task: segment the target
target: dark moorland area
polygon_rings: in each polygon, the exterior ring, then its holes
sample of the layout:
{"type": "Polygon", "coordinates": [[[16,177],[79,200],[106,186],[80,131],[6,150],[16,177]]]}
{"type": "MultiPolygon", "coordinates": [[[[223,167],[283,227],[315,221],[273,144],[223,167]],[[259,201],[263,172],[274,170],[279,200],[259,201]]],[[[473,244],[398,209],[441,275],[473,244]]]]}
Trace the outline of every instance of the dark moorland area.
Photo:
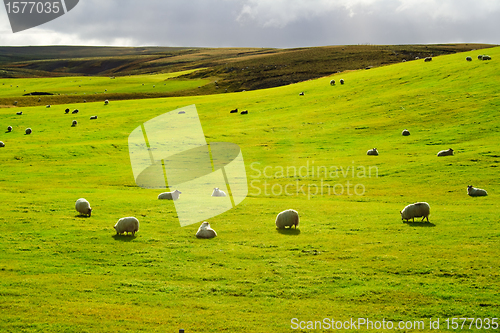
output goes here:
{"type": "Polygon", "coordinates": [[[431,56],[436,56],[492,47],[488,44],[438,44],[434,45],[361,45],[333,46],[287,49],[255,48],[183,48],[161,47],[106,47],[60,46],[0,47],[0,78],[25,78],[71,76],[118,76],[157,73],[166,73],[194,69],[201,69],[183,77],[187,79],[209,78],[213,83],[197,89],[166,94],[150,94],[143,96],[128,94],[121,96],[113,96],[114,99],[121,99],[200,95],[277,87],[330,75],[337,72],[365,69],[431,56]]]}

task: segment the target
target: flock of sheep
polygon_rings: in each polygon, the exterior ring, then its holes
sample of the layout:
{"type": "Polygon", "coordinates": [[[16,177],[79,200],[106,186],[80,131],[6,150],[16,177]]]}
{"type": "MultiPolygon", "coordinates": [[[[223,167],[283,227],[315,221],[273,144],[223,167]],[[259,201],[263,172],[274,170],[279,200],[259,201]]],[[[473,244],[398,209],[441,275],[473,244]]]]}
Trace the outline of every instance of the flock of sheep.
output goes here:
{"type": "MultiPolygon", "coordinates": [[[[26,128],[25,131],[25,135],[30,135],[34,131],[30,128],[26,128]]],[[[74,127],[78,125],[78,124],[77,120],[73,120],[70,127],[74,127]]],[[[10,133],[14,130],[12,126],[8,126],[7,128],[7,132],[10,133]]],[[[80,110],[76,109],[71,112],[71,114],[78,114],[80,110]]],[[[1,141],[0,142],[0,148],[4,148],[5,147],[5,143],[1,141]]],[[[95,120],[98,118],[96,115],[90,117],[90,120],[95,120]]],[[[70,110],[68,107],[66,110],[65,108],[65,114],[69,114],[70,110]]],[[[23,111],[18,111],[20,112],[16,112],[16,115],[23,115],[23,111]]],[[[109,104],[109,100],[105,100],[104,104],[107,105],[109,104]]],[[[48,105],[47,104],[46,108],[50,108],[52,106],[48,105]]]]}
{"type": "MultiPolygon", "coordinates": [[[[429,223],[430,205],[426,202],[416,202],[418,203],[411,204],[405,207],[400,213],[402,220],[406,220],[408,222],[410,218],[414,222],[414,217],[422,217],[423,222],[425,218],[429,223]]],[[[470,184],[467,188],[468,195],[473,197],[480,196],[487,196],[487,191],[483,189],[475,188],[470,184]]],[[[453,156],[454,152],[452,148],[448,148],[450,149],[438,151],[437,155],[438,157],[453,156]]],[[[378,156],[379,154],[377,148],[369,149],[366,154],[372,156],[378,156]]],[[[409,130],[405,129],[402,133],[402,136],[409,136],[410,134],[409,130]]]]}

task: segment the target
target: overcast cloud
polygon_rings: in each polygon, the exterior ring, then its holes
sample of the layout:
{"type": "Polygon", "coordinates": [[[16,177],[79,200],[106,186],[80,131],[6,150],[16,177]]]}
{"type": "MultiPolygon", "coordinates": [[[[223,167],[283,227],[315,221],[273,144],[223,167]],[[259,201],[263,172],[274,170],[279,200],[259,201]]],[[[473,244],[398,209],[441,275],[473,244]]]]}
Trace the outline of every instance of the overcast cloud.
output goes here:
{"type": "Polygon", "coordinates": [[[466,1],[462,0],[157,0],[80,0],[79,4],[65,15],[38,27],[12,34],[5,8],[0,8],[0,45],[6,46],[29,45],[96,45],[119,46],[189,46],[212,47],[293,47],[356,44],[402,44],[472,42],[500,44],[500,0],[466,1]]]}

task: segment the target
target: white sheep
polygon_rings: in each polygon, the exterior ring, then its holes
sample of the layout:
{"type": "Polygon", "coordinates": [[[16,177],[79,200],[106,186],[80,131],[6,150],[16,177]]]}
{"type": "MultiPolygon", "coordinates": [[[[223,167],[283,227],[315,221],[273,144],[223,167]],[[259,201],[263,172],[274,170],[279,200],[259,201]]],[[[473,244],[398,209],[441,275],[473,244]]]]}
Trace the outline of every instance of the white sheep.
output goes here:
{"type": "Polygon", "coordinates": [[[108,99],[107,101],[106,99],[104,102],[105,105],[108,105],[109,103],[108,99]]]}
{"type": "Polygon", "coordinates": [[[401,211],[400,212],[402,220],[406,220],[408,222],[409,219],[412,219],[413,223],[415,217],[422,217],[422,221],[426,218],[428,223],[429,221],[428,217],[430,213],[430,207],[428,203],[426,202],[416,202],[418,203],[411,204],[407,206],[401,211]]]}
{"type": "Polygon", "coordinates": [[[467,191],[468,195],[473,197],[478,196],[486,196],[488,195],[486,190],[477,188],[475,188],[471,185],[470,184],[467,188],[467,191]]]}
{"type": "Polygon", "coordinates": [[[71,127],[72,126],[73,127],[77,126],[78,122],[75,120],[73,120],[72,123],[71,127]]]}
{"type": "Polygon", "coordinates": [[[98,116],[92,116],[91,115],[90,120],[94,120],[98,118],[98,116]]]}
{"type": "Polygon", "coordinates": [[[50,108],[52,106],[50,105],[46,105],[46,108],[50,108]]]}
{"type": "Polygon", "coordinates": [[[373,148],[373,149],[368,150],[366,154],[369,155],[374,156],[378,156],[379,154],[377,150],[377,148],[373,148]]]}
{"type": "Polygon", "coordinates": [[[344,79],[340,79],[340,81],[339,81],[342,86],[344,83],[344,79]]]}
{"type": "Polygon", "coordinates": [[[165,192],[161,193],[158,195],[158,199],[176,200],[178,199],[180,194],[182,194],[182,192],[175,190],[176,191],[169,192],[165,192]]]}
{"type": "Polygon", "coordinates": [[[21,111],[17,112],[16,111],[16,115],[21,115],[24,113],[21,111]]]}
{"type": "Polygon", "coordinates": [[[466,61],[472,61],[472,57],[468,56],[467,58],[466,56],[466,61]]]}
{"type": "Polygon", "coordinates": [[[438,157],[445,156],[453,156],[454,152],[453,154],[453,149],[449,148],[448,150],[443,150],[438,152],[437,155],[438,157]]]}
{"type": "Polygon", "coordinates": [[[196,234],[196,237],[199,238],[208,239],[216,237],[217,235],[216,231],[211,228],[209,223],[207,222],[203,222],[200,226],[196,234]]]}
{"type": "Polygon", "coordinates": [[[119,219],[117,223],[115,224],[114,228],[116,231],[117,235],[119,235],[125,232],[126,232],[128,236],[128,233],[131,232],[133,237],[135,234],[139,229],[139,222],[137,218],[133,217],[125,217],[120,219],[119,219]]]}
{"type": "Polygon", "coordinates": [[[226,193],[218,188],[214,188],[213,192],[211,196],[214,197],[226,197],[226,193]]]}
{"type": "Polygon", "coordinates": [[[423,60],[426,62],[428,62],[432,61],[432,57],[427,57],[423,60]]]}
{"type": "Polygon", "coordinates": [[[6,147],[5,146],[4,142],[0,141],[0,148],[6,147]]]}
{"type": "Polygon", "coordinates": [[[330,82],[330,85],[333,85],[331,86],[335,85],[335,81],[333,78],[330,82]]]}
{"type": "Polygon", "coordinates": [[[32,133],[32,129],[31,128],[27,128],[25,131],[25,132],[26,135],[30,135],[32,133]]]}
{"type": "Polygon", "coordinates": [[[279,213],[276,218],[275,224],[278,229],[283,229],[288,226],[289,227],[295,226],[295,229],[299,224],[299,217],[298,212],[292,209],[288,209],[279,213]]]}
{"type": "Polygon", "coordinates": [[[76,201],[75,206],[76,211],[77,211],[81,214],[91,216],[92,208],[91,208],[89,203],[86,199],[82,198],[81,198],[76,201]]]}
{"type": "Polygon", "coordinates": [[[300,92],[299,95],[300,96],[304,96],[304,92],[300,92]]]}
{"type": "Polygon", "coordinates": [[[409,130],[405,129],[404,131],[403,129],[402,135],[405,136],[409,136],[410,134],[409,130]]]}
{"type": "Polygon", "coordinates": [[[12,132],[13,128],[12,126],[8,126],[7,130],[8,132],[12,132]]]}

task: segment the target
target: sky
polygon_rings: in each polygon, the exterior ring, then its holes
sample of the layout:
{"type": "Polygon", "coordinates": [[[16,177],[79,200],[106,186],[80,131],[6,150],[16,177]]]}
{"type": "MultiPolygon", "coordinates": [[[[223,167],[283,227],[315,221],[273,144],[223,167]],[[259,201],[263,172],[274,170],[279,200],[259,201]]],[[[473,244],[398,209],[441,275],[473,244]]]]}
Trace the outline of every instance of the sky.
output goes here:
{"type": "Polygon", "coordinates": [[[5,5],[0,8],[0,46],[49,45],[139,46],[210,47],[266,47],[285,48],[336,45],[373,44],[387,44],[483,43],[500,44],[500,0],[482,0],[478,1],[464,0],[80,0],[76,7],[59,18],[34,28],[15,33],[11,29],[5,5]]]}

